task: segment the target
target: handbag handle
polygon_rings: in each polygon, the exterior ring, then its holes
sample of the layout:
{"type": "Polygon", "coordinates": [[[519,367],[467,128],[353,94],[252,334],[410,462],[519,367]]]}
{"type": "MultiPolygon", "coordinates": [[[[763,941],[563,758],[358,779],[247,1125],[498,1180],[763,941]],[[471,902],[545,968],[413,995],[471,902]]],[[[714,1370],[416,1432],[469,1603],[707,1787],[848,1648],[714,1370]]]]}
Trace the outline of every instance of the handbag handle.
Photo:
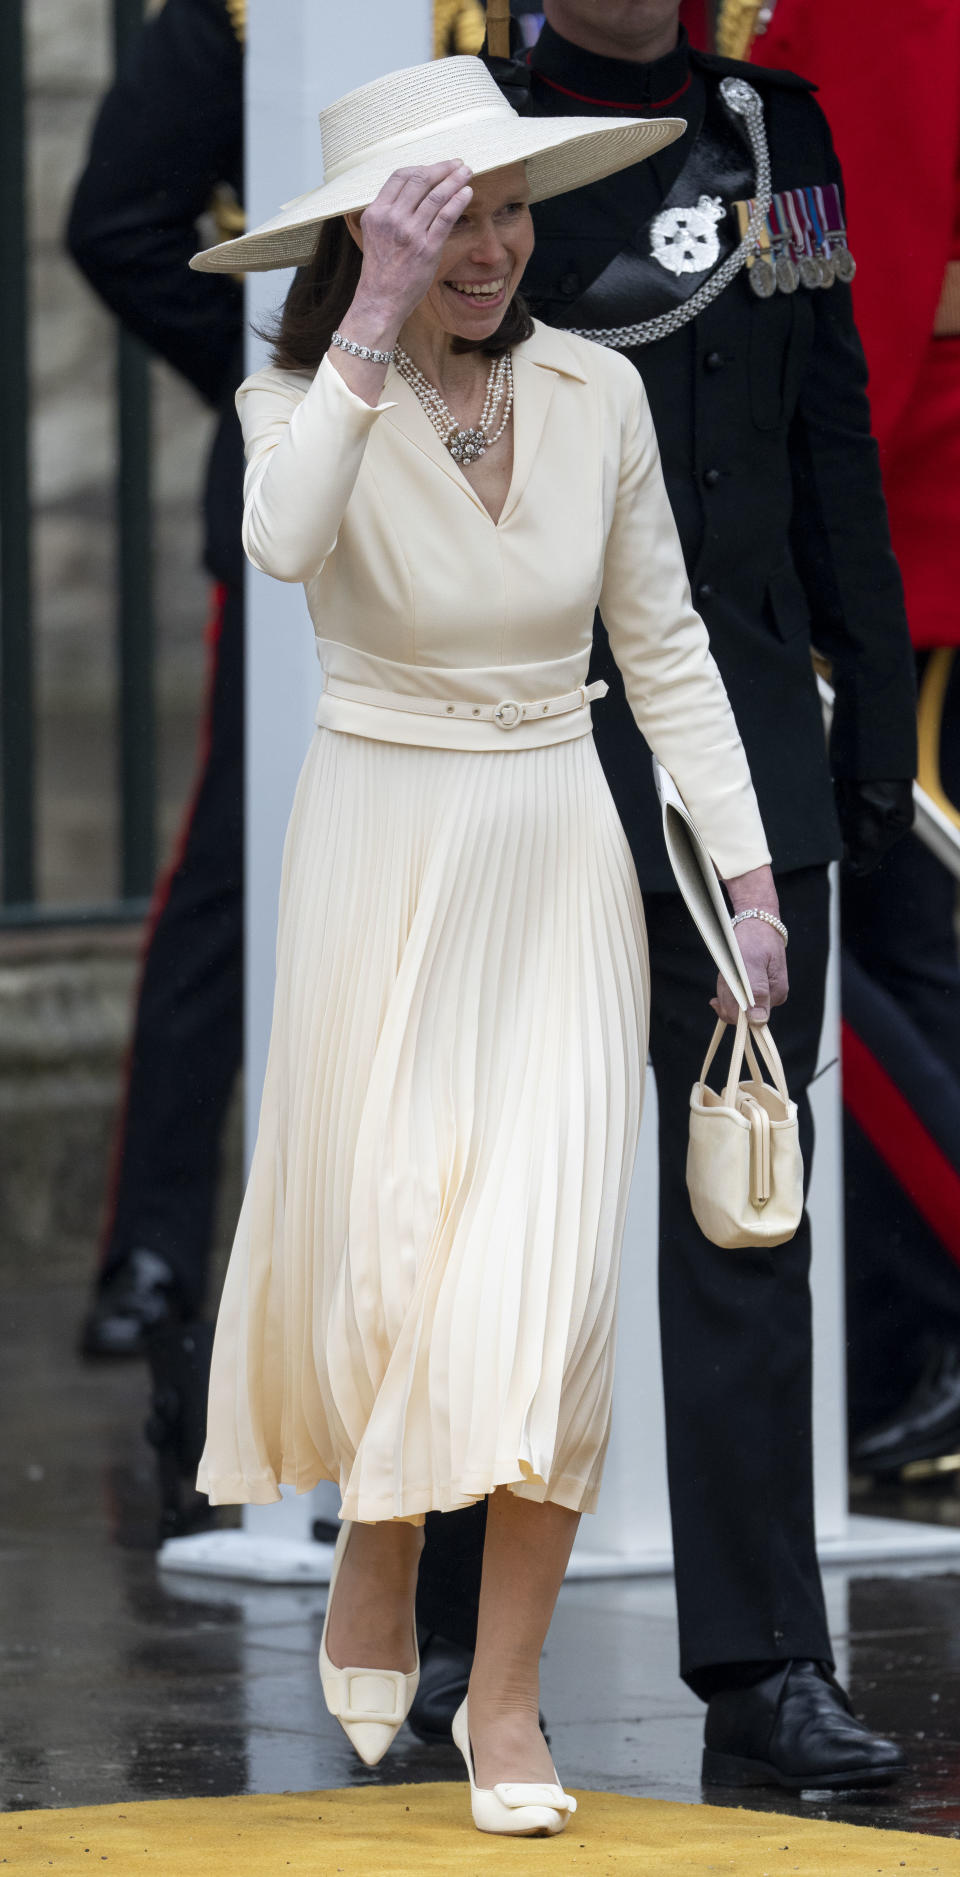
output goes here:
{"type": "MultiPolygon", "coordinates": [[[[784,1070],[780,1056],[767,1023],[750,1023],[742,1009],[738,1015],[729,1070],[723,1092],[724,1106],[734,1106],[733,1097],[740,1081],[740,1074],[745,1053],[752,1078],[758,1081],[763,1080],[754,1049],[754,1043],[758,1047],[770,1074],[775,1089],[785,1102],[789,1100],[784,1070]]],[[[705,1082],[727,1024],[721,1017],[717,1022],[703,1064],[700,1080],[705,1082]]]]}
{"type": "Polygon", "coordinates": [[[785,1102],[790,1099],[781,1058],[768,1023],[749,1024],[746,1050],[751,1072],[756,1080],[762,1080],[751,1045],[756,1042],[769,1072],[771,1080],[777,1092],[785,1102]]]}

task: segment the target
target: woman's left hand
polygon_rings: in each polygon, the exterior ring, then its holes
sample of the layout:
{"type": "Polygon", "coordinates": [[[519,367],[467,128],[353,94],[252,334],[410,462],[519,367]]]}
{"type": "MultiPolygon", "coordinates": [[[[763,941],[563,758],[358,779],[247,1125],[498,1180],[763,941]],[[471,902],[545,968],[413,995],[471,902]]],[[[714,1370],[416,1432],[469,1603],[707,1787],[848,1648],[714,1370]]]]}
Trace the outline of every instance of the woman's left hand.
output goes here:
{"type": "MultiPolygon", "coordinates": [[[[747,974],[756,1001],[747,1013],[750,1022],[764,1022],[768,1020],[771,1009],[785,1002],[789,987],[784,941],[768,920],[753,918],[743,920],[735,929],[747,974]]],[[[726,882],[734,912],[758,907],[779,918],[779,905],[772,873],[768,865],[726,882]]],[[[717,997],[711,1000],[711,1008],[727,1023],[736,1023],[740,1008],[725,980],[721,975],[718,979],[717,997]]]]}
{"type": "MultiPolygon", "coordinates": [[[[768,1020],[771,1008],[782,1004],[788,996],[788,977],[784,942],[773,927],[761,920],[747,920],[737,926],[736,931],[748,978],[756,999],[755,1005],[746,1013],[752,1022],[764,1022],[768,1020]]],[[[711,1000],[711,1008],[728,1023],[736,1023],[740,1009],[725,979],[721,975],[718,979],[717,996],[711,1000]]]]}

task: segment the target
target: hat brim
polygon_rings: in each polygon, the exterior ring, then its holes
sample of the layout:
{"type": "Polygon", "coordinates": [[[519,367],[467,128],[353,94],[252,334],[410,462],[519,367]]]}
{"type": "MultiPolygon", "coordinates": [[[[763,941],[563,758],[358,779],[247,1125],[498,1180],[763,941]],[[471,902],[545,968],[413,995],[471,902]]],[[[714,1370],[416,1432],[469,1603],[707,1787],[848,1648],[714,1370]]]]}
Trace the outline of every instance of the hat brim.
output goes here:
{"type": "Polygon", "coordinates": [[[462,129],[427,134],[370,164],[359,166],[284,205],[275,216],[244,235],[197,253],[189,263],[194,270],[212,272],[264,271],[302,265],[311,259],[321,225],[327,220],[368,207],[394,170],[459,158],[478,176],[524,161],[530,188],[533,203],[590,184],[646,158],[677,139],[687,129],[684,119],[628,119],[614,123],[586,118],[542,119],[516,117],[513,123],[500,119],[495,126],[465,122],[462,129]]]}

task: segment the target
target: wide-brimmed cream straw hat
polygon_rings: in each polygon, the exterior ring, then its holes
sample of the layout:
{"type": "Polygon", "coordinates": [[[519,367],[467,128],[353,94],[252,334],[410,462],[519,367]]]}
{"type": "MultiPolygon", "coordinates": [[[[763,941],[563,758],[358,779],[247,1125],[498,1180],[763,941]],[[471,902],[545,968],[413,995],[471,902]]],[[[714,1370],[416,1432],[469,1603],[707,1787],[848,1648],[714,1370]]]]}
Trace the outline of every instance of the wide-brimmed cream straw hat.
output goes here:
{"type": "Polygon", "coordinates": [[[273,217],[245,235],[196,254],[190,264],[199,271],[257,271],[303,264],[310,259],[323,221],[369,206],[394,170],[457,158],[479,174],[524,161],[534,202],[598,180],[644,158],[676,139],[686,127],[681,119],[522,118],[509,106],[485,65],[476,56],[455,56],[397,71],[352,91],[319,114],[325,178],[323,184],[283,205],[273,217]]]}

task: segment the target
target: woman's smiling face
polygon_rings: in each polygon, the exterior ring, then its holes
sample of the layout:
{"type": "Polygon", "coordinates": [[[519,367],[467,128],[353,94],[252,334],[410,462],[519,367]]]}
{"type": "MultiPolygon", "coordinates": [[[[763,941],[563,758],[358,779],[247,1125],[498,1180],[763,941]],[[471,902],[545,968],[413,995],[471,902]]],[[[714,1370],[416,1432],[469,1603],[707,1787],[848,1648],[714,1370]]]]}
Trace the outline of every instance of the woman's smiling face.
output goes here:
{"type": "Polygon", "coordinates": [[[470,179],[473,197],[445,243],[434,282],[416,311],[450,335],[479,341],[495,333],[518,286],[534,246],[534,232],[529,207],[529,187],[523,162],[470,179]]]}

